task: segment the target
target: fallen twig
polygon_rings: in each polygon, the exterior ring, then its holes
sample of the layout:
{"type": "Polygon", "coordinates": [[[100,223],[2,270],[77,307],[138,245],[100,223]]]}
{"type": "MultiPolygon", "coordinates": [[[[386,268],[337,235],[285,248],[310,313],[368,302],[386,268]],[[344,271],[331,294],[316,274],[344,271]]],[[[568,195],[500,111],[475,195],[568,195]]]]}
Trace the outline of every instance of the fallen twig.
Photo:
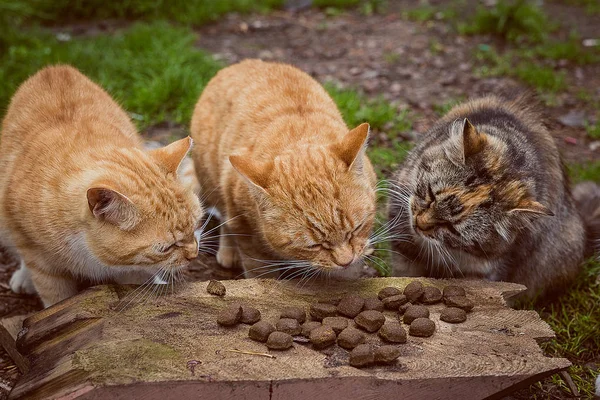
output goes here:
{"type": "Polygon", "coordinates": [[[276,356],[266,353],[257,352],[251,351],[247,351],[235,349],[228,349],[225,351],[243,354],[260,356],[265,357],[276,359],[276,356]]]}

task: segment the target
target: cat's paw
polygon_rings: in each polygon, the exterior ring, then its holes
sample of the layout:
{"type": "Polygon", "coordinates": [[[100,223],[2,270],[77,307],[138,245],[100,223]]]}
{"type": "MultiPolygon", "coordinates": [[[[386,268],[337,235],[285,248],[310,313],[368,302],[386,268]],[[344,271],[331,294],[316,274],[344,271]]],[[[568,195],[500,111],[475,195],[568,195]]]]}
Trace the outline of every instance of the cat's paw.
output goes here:
{"type": "Polygon", "coordinates": [[[217,261],[222,267],[227,268],[232,268],[236,266],[239,262],[236,249],[230,248],[220,247],[217,253],[216,257],[217,261]]]}
{"type": "Polygon", "coordinates": [[[21,260],[21,265],[13,274],[10,280],[10,286],[13,292],[19,294],[35,294],[36,290],[32,280],[31,275],[25,265],[21,260]]]}

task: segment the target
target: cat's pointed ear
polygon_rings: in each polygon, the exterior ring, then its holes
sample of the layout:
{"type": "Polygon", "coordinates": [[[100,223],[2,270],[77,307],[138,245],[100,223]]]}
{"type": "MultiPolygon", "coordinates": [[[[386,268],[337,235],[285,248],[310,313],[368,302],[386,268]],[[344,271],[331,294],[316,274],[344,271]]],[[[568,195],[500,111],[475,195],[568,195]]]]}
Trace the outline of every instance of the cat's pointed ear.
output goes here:
{"type": "Polygon", "coordinates": [[[537,215],[550,216],[554,216],[554,214],[549,208],[538,202],[531,199],[524,199],[519,202],[516,207],[511,210],[510,209],[510,213],[528,213],[537,215]]]}
{"type": "Polygon", "coordinates": [[[268,186],[269,181],[273,167],[273,162],[256,162],[246,155],[230,155],[229,160],[235,170],[247,180],[252,185],[264,191],[268,186]]]}
{"type": "Polygon", "coordinates": [[[370,132],[370,127],[368,123],[364,123],[349,131],[340,142],[331,145],[332,150],[348,167],[348,169],[356,168],[358,169],[362,168],[363,160],[366,149],[366,147],[370,132]]]}
{"type": "Polygon", "coordinates": [[[455,120],[451,127],[449,146],[446,147],[446,154],[453,162],[457,163],[464,164],[469,157],[482,151],[487,142],[487,136],[477,130],[467,118],[463,120],[455,120]]]}
{"type": "Polygon", "coordinates": [[[131,230],[139,221],[139,215],[135,206],[130,199],[118,192],[106,186],[102,185],[89,188],[87,191],[87,199],[89,208],[94,217],[101,221],[105,221],[119,227],[121,230],[131,230]]]}
{"type": "Polygon", "coordinates": [[[176,174],[181,163],[192,147],[193,141],[190,136],[176,141],[164,147],[149,151],[150,156],[168,173],[176,174]]]}

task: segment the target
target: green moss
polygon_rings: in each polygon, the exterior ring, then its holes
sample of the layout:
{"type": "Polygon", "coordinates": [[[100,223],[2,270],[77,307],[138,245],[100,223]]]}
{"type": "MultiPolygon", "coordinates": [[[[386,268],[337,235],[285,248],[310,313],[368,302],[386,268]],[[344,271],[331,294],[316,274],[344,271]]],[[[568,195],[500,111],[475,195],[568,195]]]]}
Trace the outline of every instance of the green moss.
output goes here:
{"type": "Polygon", "coordinates": [[[571,180],[575,183],[583,181],[591,181],[600,182],[600,160],[596,160],[585,163],[577,164],[572,164],[568,166],[568,170],[571,180]]]}

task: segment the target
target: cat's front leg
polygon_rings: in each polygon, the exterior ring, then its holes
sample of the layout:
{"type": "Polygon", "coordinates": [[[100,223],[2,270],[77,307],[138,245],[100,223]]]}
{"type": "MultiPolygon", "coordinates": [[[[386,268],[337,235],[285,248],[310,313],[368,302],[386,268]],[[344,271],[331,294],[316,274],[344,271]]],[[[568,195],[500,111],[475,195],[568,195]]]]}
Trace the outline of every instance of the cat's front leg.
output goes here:
{"type": "Polygon", "coordinates": [[[227,229],[226,224],[223,224],[220,228],[219,246],[218,251],[216,256],[217,261],[222,267],[227,268],[233,268],[239,265],[240,260],[239,253],[237,246],[236,240],[232,233],[227,229]]]}
{"type": "Polygon", "coordinates": [[[422,276],[426,276],[426,271],[424,267],[421,263],[417,262],[412,262],[402,255],[393,253],[392,256],[392,276],[418,277],[422,276]]]}
{"type": "Polygon", "coordinates": [[[10,286],[13,292],[19,294],[35,294],[36,290],[31,277],[31,273],[24,263],[23,259],[21,259],[19,268],[15,271],[11,277],[10,282],[10,286]]]}
{"type": "Polygon", "coordinates": [[[62,276],[48,273],[37,266],[35,263],[27,262],[33,283],[45,307],[48,307],[70,297],[74,296],[78,293],[77,286],[77,282],[69,276],[62,276]]]}

